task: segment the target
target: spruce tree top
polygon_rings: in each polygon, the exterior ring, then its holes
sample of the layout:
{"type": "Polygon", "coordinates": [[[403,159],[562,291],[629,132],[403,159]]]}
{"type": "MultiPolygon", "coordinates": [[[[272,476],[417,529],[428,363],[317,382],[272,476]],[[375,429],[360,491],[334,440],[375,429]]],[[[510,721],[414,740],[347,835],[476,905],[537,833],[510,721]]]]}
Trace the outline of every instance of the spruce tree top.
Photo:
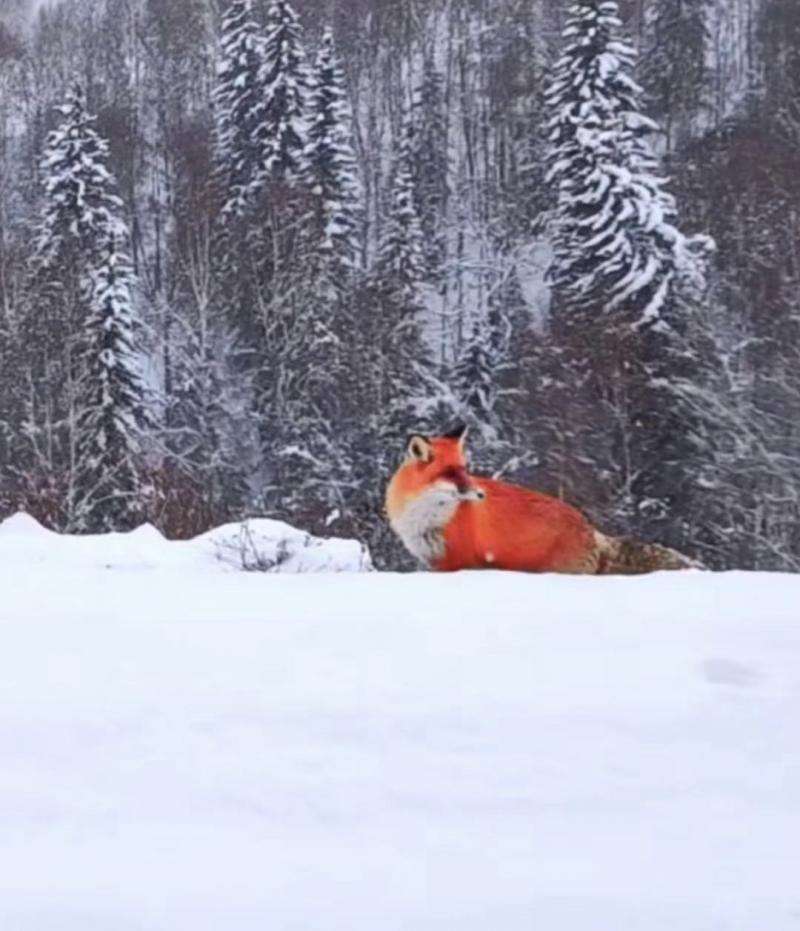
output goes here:
{"type": "Polygon", "coordinates": [[[551,273],[554,288],[571,303],[597,305],[608,310],[625,305],[638,320],[657,321],[674,273],[681,237],[674,225],[675,202],[666,189],[649,137],[659,127],[642,113],[641,90],[632,77],[636,52],[622,36],[617,0],[577,0],[570,7],[564,32],[565,48],[557,63],[546,97],[550,111],[549,130],[550,153],[548,178],[558,195],[555,259],[551,273]]]}
{"type": "Polygon", "coordinates": [[[354,159],[347,132],[351,114],[344,88],[344,75],[335,55],[333,32],[326,28],[315,64],[310,107],[311,120],[308,133],[309,139],[308,154],[312,164],[315,184],[320,186],[319,194],[337,196],[342,171],[346,172],[349,180],[355,181],[354,159]]]}
{"type": "Polygon", "coordinates": [[[570,177],[569,166],[563,159],[570,156],[595,157],[590,161],[597,163],[604,159],[627,165],[632,169],[656,169],[658,162],[649,146],[641,144],[641,140],[659,129],[658,125],[644,115],[641,100],[642,91],[632,76],[636,61],[635,49],[622,35],[617,0],[578,0],[570,7],[564,32],[565,48],[554,69],[554,76],[546,95],[551,114],[548,127],[551,145],[563,147],[562,159],[551,166],[551,176],[562,180],[570,177]]]}
{"type": "Polygon", "coordinates": [[[273,0],[269,10],[269,28],[264,47],[264,59],[261,76],[265,91],[264,119],[258,131],[258,138],[265,154],[263,168],[268,178],[277,180],[302,175],[303,169],[305,98],[309,82],[303,45],[302,30],[297,14],[288,0],[273,0]]]}
{"type": "Polygon", "coordinates": [[[123,203],[113,191],[114,180],[107,168],[108,144],[94,129],[95,118],[87,112],[85,96],[81,84],[75,83],[69,92],[64,105],[56,108],[63,117],[60,126],[49,134],[41,166],[46,197],[46,205],[37,243],[37,253],[41,262],[46,266],[57,260],[67,242],[74,242],[78,248],[90,248],[100,234],[123,238],[126,233],[118,215],[123,203]]]}
{"type": "Polygon", "coordinates": [[[251,0],[232,0],[223,18],[220,42],[220,57],[214,101],[217,126],[217,163],[227,194],[223,210],[227,213],[240,213],[255,194],[256,179],[261,160],[261,151],[256,137],[263,122],[265,104],[261,74],[263,63],[263,39],[260,35],[251,0]]]}
{"type": "Polygon", "coordinates": [[[360,196],[356,160],[351,141],[352,114],[345,89],[345,78],[335,54],[333,34],[329,27],[325,31],[315,64],[312,92],[309,106],[310,120],[307,149],[305,154],[312,193],[320,200],[324,238],[323,248],[344,269],[355,265],[358,246],[357,235],[357,218],[360,196]]]}
{"type": "Polygon", "coordinates": [[[398,298],[410,308],[416,307],[420,300],[420,289],[425,277],[423,234],[414,187],[412,146],[414,129],[411,120],[407,119],[403,127],[401,139],[394,165],[390,207],[387,221],[380,243],[378,257],[378,266],[385,285],[398,298]]]}

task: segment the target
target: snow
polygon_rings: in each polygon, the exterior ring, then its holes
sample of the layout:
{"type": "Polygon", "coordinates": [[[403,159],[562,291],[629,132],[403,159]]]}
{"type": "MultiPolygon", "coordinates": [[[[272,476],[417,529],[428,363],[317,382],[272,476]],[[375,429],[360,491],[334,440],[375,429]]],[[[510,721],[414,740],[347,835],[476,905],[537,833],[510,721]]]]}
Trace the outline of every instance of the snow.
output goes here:
{"type": "Polygon", "coordinates": [[[120,569],[126,571],[148,569],[165,571],[224,572],[253,570],[299,573],[371,571],[371,563],[366,547],[354,540],[316,538],[278,520],[256,519],[239,524],[227,524],[186,542],[167,541],[152,525],[145,525],[130,533],[76,536],[59,535],[46,530],[27,514],[18,514],[0,523],[0,551],[7,564],[48,566],[55,561],[57,565],[82,570],[120,569]]]}
{"type": "Polygon", "coordinates": [[[538,577],[490,572],[458,575],[266,574],[217,571],[202,543],[166,543],[153,528],[102,538],[65,539],[18,515],[0,526],[0,755],[0,927],[21,931],[220,931],[376,931],[556,929],[560,931],[794,931],[800,924],[800,581],[796,576],[688,573],[633,579],[538,577]]]}

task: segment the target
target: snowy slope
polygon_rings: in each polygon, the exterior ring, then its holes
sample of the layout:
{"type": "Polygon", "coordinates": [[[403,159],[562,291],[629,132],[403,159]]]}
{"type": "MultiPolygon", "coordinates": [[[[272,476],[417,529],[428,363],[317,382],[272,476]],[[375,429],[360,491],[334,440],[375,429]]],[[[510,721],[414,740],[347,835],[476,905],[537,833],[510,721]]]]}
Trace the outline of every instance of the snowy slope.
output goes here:
{"type": "Polygon", "coordinates": [[[405,577],[372,573],[302,575],[217,572],[189,559],[161,566],[170,545],[144,532],[123,541],[95,539],[78,559],[74,547],[18,521],[0,534],[0,925],[3,931],[655,931],[797,931],[800,918],[800,579],[791,576],[682,574],[633,579],[538,577],[493,573],[405,577]]]}

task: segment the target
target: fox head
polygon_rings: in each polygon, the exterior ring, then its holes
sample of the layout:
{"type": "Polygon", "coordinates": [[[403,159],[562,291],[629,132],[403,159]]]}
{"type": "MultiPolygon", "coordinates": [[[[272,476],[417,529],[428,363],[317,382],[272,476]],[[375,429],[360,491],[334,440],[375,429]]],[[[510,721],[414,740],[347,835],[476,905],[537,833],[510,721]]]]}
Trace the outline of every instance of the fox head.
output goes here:
{"type": "Polygon", "coordinates": [[[448,483],[454,486],[459,493],[467,493],[471,486],[467,471],[466,452],[467,427],[459,426],[448,434],[431,438],[420,435],[412,435],[408,442],[405,460],[401,468],[410,480],[410,485],[424,488],[439,483],[448,483]]]}
{"type": "Polygon", "coordinates": [[[435,437],[428,437],[417,434],[411,436],[408,442],[405,459],[395,474],[389,489],[389,509],[400,507],[425,491],[436,489],[450,492],[464,500],[477,499],[480,495],[467,472],[466,445],[467,428],[461,426],[447,434],[435,437]]]}

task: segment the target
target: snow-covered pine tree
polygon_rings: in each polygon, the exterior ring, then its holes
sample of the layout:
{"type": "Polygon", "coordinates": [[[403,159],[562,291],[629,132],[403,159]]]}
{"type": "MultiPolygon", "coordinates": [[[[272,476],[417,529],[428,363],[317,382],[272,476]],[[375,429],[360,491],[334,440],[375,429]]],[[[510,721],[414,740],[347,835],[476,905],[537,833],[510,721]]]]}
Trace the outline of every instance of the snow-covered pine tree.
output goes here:
{"type": "Polygon", "coordinates": [[[176,536],[191,537],[207,528],[246,516],[254,490],[248,485],[258,460],[250,369],[240,329],[233,322],[234,295],[240,296],[236,286],[244,277],[240,249],[225,248],[238,243],[238,238],[225,232],[238,233],[246,217],[220,231],[217,203],[207,183],[213,171],[208,155],[199,158],[194,145],[181,152],[175,197],[173,253],[176,283],[170,300],[171,317],[170,340],[165,350],[162,444],[164,454],[154,490],[163,522],[176,536]]]}
{"type": "Polygon", "coordinates": [[[22,457],[25,445],[21,431],[22,418],[21,414],[25,380],[25,354],[22,335],[19,331],[17,316],[19,309],[9,301],[6,305],[0,304],[0,477],[0,511],[4,511],[4,502],[9,508],[12,491],[12,479],[22,457]]]}
{"type": "Polygon", "coordinates": [[[174,528],[182,535],[192,536],[210,524],[217,525],[246,516],[251,497],[248,479],[255,471],[253,451],[257,424],[251,408],[251,387],[247,373],[239,361],[235,334],[217,314],[201,299],[181,301],[176,312],[178,331],[173,350],[173,367],[171,391],[167,399],[165,441],[167,452],[164,463],[164,509],[170,513],[174,528]]]}
{"type": "Polygon", "coordinates": [[[105,532],[131,529],[142,521],[144,510],[142,487],[143,428],[148,423],[140,359],[136,348],[139,335],[132,289],[134,281],[129,259],[122,250],[128,232],[118,220],[108,231],[107,241],[97,266],[91,270],[93,285],[85,326],[84,345],[85,358],[77,428],[76,494],[76,523],[78,529],[105,532]]]}
{"type": "Polygon", "coordinates": [[[422,287],[426,276],[424,253],[424,235],[415,194],[413,145],[414,131],[412,121],[405,120],[394,160],[389,204],[387,218],[381,235],[376,263],[382,285],[390,296],[400,303],[408,312],[405,316],[416,321],[416,313],[420,308],[422,287]]]}
{"type": "Polygon", "coordinates": [[[384,348],[382,397],[386,407],[386,427],[396,442],[422,421],[436,403],[435,367],[423,333],[424,292],[427,278],[423,230],[415,194],[413,145],[414,133],[412,120],[407,117],[403,127],[394,160],[388,213],[380,239],[376,264],[377,283],[384,336],[380,343],[384,348]]]}
{"type": "Polygon", "coordinates": [[[303,31],[296,13],[289,0],[272,0],[268,15],[268,31],[265,42],[260,76],[264,91],[263,115],[254,137],[262,152],[262,174],[269,181],[291,181],[303,176],[305,167],[303,158],[306,142],[306,113],[309,78],[303,42],[303,31]]]}
{"type": "MultiPolygon", "coordinates": [[[[90,269],[107,248],[108,232],[118,228],[122,201],[113,191],[114,181],[107,167],[108,145],[93,127],[97,119],[88,113],[82,85],[75,84],[68,93],[64,105],[56,107],[62,118],[60,124],[48,137],[41,165],[44,188],[44,205],[36,243],[37,265],[43,269],[55,269],[61,259],[83,257],[86,263],[78,267],[90,269]]],[[[84,278],[88,290],[91,284],[84,278]]]]}
{"type": "Polygon", "coordinates": [[[659,127],[642,113],[641,90],[634,80],[635,50],[622,35],[617,0],[577,0],[571,4],[563,34],[566,44],[546,94],[550,115],[548,127],[550,143],[548,182],[557,192],[553,262],[549,273],[557,299],[573,308],[587,306],[602,314],[624,307],[632,324],[656,323],[665,304],[675,268],[675,202],[667,189],[649,138],[659,127]]]}
{"type": "Polygon", "coordinates": [[[483,469],[493,472],[518,472],[535,461],[535,451],[524,425],[524,417],[519,405],[522,357],[529,317],[520,287],[516,269],[512,266],[502,270],[503,276],[495,285],[488,298],[486,310],[474,319],[452,371],[453,389],[459,405],[459,420],[470,425],[470,448],[483,469]]]}
{"type": "Polygon", "coordinates": [[[423,248],[427,274],[433,282],[442,278],[447,249],[447,239],[445,233],[445,216],[449,194],[449,160],[444,78],[431,61],[426,61],[421,79],[414,91],[411,113],[411,118],[414,131],[412,145],[415,191],[424,238],[423,248]]]}
{"type": "MultiPolygon", "coordinates": [[[[266,440],[272,455],[271,496],[282,512],[323,533],[330,515],[345,511],[345,494],[352,489],[353,421],[347,415],[354,374],[362,360],[357,355],[352,301],[360,249],[360,192],[351,140],[352,120],[342,71],[336,58],[332,32],[326,29],[316,60],[308,103],[308,140],[303,157],[303,174],[290,180],[304,188],[296,200],[297,233],[291,251],[286,253],[286,267],[294,266],[294,295],[290,297],[293,325],[285,331],[287,345],[292,346],[297,374],[284,382],[279,399],[267,384],[270,410],[278,414],[266,440]]],[[[282,230],[273,232],[273,243],[285,238],[282,230]]]]}
{"type": "Polygon", "coordinates": [[[314,200],[320,255],[331,283],[340,288],[346,283],[349,273],[357,266],[360,252],[360,188],[352,142],[352,114],[345,86],[345,77],[335,53],[333,31],[326,28],[315,64],[309,108],[308,145],[306,151],[308,182],[314,200]]]}
{"type": "Polygon", "coordinates": [[[327,284],[320,279],[319,243],[314,224],[314,206],[307,160],[310,80],[299,18],[288,0],[272,0],[268,8],[264,58],[260,76],[264,91],[263,119],[255,134],[262,153],[260,176],[266,188],[261,211],[247,240],[253,286],[252,308],[258,327],[251,354],[261,449],[261,505],[271,513],[290,518],[307,489],[325,485],[317,480],[325,460],[331,422],[322,414],[335,372],[329,358],[333,341],[327,284]]]}
{"type": "Polygon", "coordinates": [[[288,0],[271,0],[267,16],[267,33],[261,48],[261,65],[256,79],[264,97],[251,135],[259,160],[254,186],[258,195],[233,231],[223,228],[222,238],[228,240],[223,261],[215,256],[216,306],[226,306],[226,315],[240,336],[246,380],[253,386],[252,410],[258,424],[259,472],[254,478],[260,489],[259,504],[272,513],[286,517],[303,494],[303,484],[311,484],[312,467],[318,474],[326,455],[325,442],[318,442],[318,426],[329,431],[333,422],[325,416],[325,397],[330,398],[335,367],[329,364],[333,337],[329,287],[320,279],[320,246],[314,223],[314,204],[307,163],[309,79],[299,18],[288,0]]]}
{"type": "Polygon", "coordinates": [[[217,212],[215,217],[213,247],[210,251],[214,295],[212,301],[227,318],[228,325],[236,329],[248,345],[256,344],[259,329],[255,309],[260,274],[268,253],[263,236],[254,236],[254,231],[261,226],[266,183],[263,166],[265,158],[264,117],[266,90],[263,82],[264,40],[254,6],[254,0],[230,0],[222,18],[218,46],[217,80],[213,97],[214,125],[214,182],[217,212]]]}
{"type": "Polygon", "coordinates": [[[482,321],[475,320],[461,354],[453,370],[456,394],[464,409],[465,419],[469,420],[470,426],[476,425],[480,428],[494,431],[497,404],[496,357],[489,328],[482,325],[482,321]]]}
{"type": "Polygon", "coordinates": [[[265,103],[265,88],[263,84],[264,44],[253,7],[253,0],[231,0],[222,18],[217,83],[214,95],[214,105],[216,128],[216,156],[218,180],[222,189],[222,212],[224,217],[239,216],[252,204],[260,189],[260,177],[265,159],[263,126],[265,103]]]}
{"type": "MultiPolygon", "coordinates": [[[[578,443],[593,450],[593,462],[587,464],[584,447],[565,451],[561,461],[574,471],[571,483],[580,503],[596,507],[600,518],[625,531],[654,532],[677,545],[684,545],[678,506],[691,475],[694,446],[692,426],[670,379],[692,368],[679,338],[686,324],[678,292],[693,260],[693,251],[675,226],[676,204],[667,190],[650,138],[658,127],[642,113],[641,90],[633,79],[634,48],[623,38],[616,0],[575,0],[570,7],[564,32],[565,47],[547,92],[550,148],[548,179],[557,194],[550,278],[553,290],[552,323],[565,365],[550,389],[563,397],[562,419],[581,420],[592,426],[578,443]],[[588,485],[581,477],[588,465],[593,477],[588,485]],[[602,490],[595,483],[604,475],[602,490]]],[[[561,437],[570,434],[562,422],[554,431],[561,437]]]]}
{"type": "MultiPolygon", "coordinates": [[[[63,121],[49,136],[42,161],[44,204],[37,240],[37,287],[43,301],[31,320],[34,332],[44,324],[51,337],[36,348],[43,356],[33,369],[42,379],[42,390],[52,392],[53,401],[48,416],[58,424],[60,456],[50,465],[59,475],[70,475],[66,527],[73,530],[129,529],[139,517],[142,504],[138,486],[140,445],[139,430],[144,421],[143,391],[135,355],[135,314],[132,301],[132,273],[124,251],[129,238],[113,177],[107,168],[108,144],[94,129],[95,118],[88,113],[82,87],[74,85],[60,111],[63,121]]],[[[27,428],[34,438],[41,426],[32,421],[27,428]]]]}

